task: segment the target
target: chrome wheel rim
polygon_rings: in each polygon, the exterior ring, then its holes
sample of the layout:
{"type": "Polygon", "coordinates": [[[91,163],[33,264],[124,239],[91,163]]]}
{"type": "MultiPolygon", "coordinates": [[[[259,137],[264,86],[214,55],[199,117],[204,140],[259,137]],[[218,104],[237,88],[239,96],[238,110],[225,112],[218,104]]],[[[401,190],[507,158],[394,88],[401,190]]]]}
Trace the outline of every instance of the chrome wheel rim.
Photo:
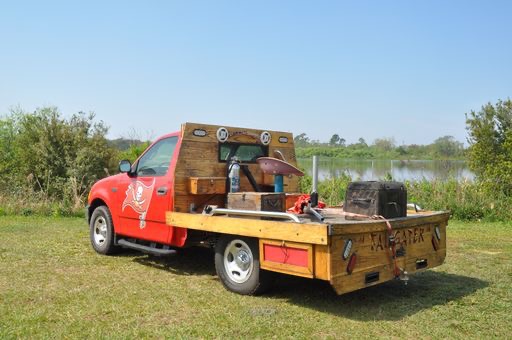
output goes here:
{"type": "Polygon", "coordinates": [[[94,222],[93,233],[94,237],[94,241],[97,246],[101,246],[105,243],[107,236],[107,224],[106,219],[102,216],[98,216],[94,222]]]}
{"type": "Polygon", "coordinates": [[[224,267],[229,279],[236,283],[240,284],[246,282],[251,276],[254,266],[254,261],[252,252],[249,246],[243,240],[232,240],[225,249],[224,256],[224,267]]]}

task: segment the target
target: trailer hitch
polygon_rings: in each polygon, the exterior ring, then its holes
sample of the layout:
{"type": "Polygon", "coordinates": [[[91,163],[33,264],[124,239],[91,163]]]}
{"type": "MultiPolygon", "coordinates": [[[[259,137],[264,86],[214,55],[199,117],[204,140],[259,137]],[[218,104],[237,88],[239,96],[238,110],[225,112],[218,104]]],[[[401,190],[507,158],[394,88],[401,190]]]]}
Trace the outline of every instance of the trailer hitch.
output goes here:
{"type": "Polygon", "coordinates": [[[404,282],[404,285],[407,286],[409,279],[408,272],[401,268],[400,269],[400,273],[399,277],[397,277],[400,281],[404,282]]]}

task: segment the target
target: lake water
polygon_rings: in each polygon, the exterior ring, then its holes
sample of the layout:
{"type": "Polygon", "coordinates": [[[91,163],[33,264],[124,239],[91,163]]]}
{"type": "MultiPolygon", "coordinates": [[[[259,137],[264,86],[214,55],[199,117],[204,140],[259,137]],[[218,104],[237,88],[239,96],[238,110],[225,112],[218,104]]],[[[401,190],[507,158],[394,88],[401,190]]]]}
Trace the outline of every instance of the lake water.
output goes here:
{"type": "MultiPolygon", "coordinates": [[[[412,180],[431,179],[445,180],[451,178],[473,180],[474,175],[469,169],[464,161],[460,160],[363,160],[354,160],[319,157],[319,179],[323,179],[341,176],[344,173],[350,175],[353,180],[381,180],[385,178],[387,174],[391,174],[393,180],[399,181],[412,180]]],[[[312,169],[312,159],[298,159],[299,167],[305,169],[307,174],[311,175],[312,169]]]]}

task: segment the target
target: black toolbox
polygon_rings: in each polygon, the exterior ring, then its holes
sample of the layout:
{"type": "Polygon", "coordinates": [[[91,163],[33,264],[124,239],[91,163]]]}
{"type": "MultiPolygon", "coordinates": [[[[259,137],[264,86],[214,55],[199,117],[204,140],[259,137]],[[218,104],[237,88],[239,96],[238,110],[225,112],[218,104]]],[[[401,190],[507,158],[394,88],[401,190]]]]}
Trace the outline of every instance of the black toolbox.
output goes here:
{"type": "Polygon", "coordinates": [[[400,182],[378,181],[360,181],[349,183],[346,193],[344,205],[344,211],[369,216],[380,215],[386,218],[406,217],[407,213],[407,192],[404,184],[400,182]]]}

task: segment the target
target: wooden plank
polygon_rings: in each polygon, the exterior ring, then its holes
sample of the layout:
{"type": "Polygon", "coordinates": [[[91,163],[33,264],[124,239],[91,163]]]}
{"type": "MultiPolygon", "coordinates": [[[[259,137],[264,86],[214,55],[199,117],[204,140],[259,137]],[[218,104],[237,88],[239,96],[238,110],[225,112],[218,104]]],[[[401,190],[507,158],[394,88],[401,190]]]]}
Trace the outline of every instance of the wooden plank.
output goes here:
{"type": "MultiPolygon", "coordinates": [[[[386,230],[375,230],[366,224],[367,230],[345,229],[346,233],[330,237],[330,281],[336,291],[340,294],[369,286],[374,284],[365,285],[365,275],[372,272],[379,272],[379,281],[375,284],[384,282],[393,278],[392,272],[394,265],[389,253],[387,243],[388,238],[386,230]],[[349,238],[353,242],[350,254],[357,254],[356,266],[350,275],[346,270],[350,256],[344,260],[342,256],[345,244],[349,238]]],[[[397,257],[397,266],[411,273],[416,272],[416,260],[427,259],[429,269],[442,264],[446,256],[446,231],[448,215],[435,215],[445,217],[443,221],[433,217],[432,214],[420,218],[416,218],[410,223],[393,224],[393,233],[395,237],[397,251],[403,251],[404,255],[397,257]],[[432,240],[435,235],[435,226],[440,228],[441,238],[438,242],[437,250],[433,249],[432,240]]]]}
{"type": "Polygon", "coordinates": [[[189,177],[188,182],[189,188],[188,192],[195,195],[200,194],[226,194],[226,183],[227,177],[189,177]]]}
{"type": "Polygon", "coordinates": [[[259,239],[260,267],[263,269],[282,273],[287,274],[305,277],[312,278],[314,277],[313,272],[313,245],[293,242],[278,241],[265,239],[259,239]],[[265,260],[264,245],[267,244],[276,246],[293,248],[306,250],[308,255],[308,267],[303,267],[289,264],[285,263],[279,263],[265,260]]]}
{"type": "Polygon", "coordinates": [[[301,224],[292,222],[262,220],[247,218],[240,218],[221,216],[213,216],[200,214],[182,213],[168,211],[166,214],[166,222],[168,225],[185,228],[219,233],[286,241],[291,241],[303,243],[326,245],[328,241],[327,230],[327,225],[318,223],[305,223],[301,224]]]}
{"type": "MultiPolygon", "coordinates": [[[[342,294],[378,284],[394,279],[391,266],[387,264],[385,265],[378,265],[368,268],[364,271],[353,272],[351,276],[337,276],[332,278],[330,282],[337,294],[342,294]],[[365,285],[365,275],[373,272],[379,272],[379,281],[365,285]]],[[[425,255],[423,258],[428,260],[428,267],[423,269],[417,270],[416,267],[416,259],[410,259],[400,266],[410,274],[421,271],[441,265],[444,261],[444,255],[435,253],[425,255]]]]}
{"type": "Polygon", "coordinates": [[[251,192],[238,192],[236,193],[228,193],[228,200],[227,204],[228,208],[233,209],[251,210],[260,211],[266,211],[285,212],[285,193],[273,193],[251,192]]]}
{"type": "Polygon", "coordinates": [[[314,277],[318,279],[326,280],[330,280],[330,257],[329,246],[325,245],[314,245],[314,277]]]}
{"type": "Polygon", "coordinates": [[[282,147],[293,145],[293,137],[291,133],[271,130],[265,130],[248,128],[227,126],[190,123],[188,122],[182,125],[183,140],[205,141],[210,142],[218,142],[216,134],[219,128],[223,127],[227,129],[229,133],[229,137],[227,142],[233,142],[248,143],[261,144],[260,137],[262,132],[266,131],[270,133],[272,138],[269,146],[282,147]],[[197,129],[202,130],[206,132],[206,135],[202,137],[195,136],[193,132],[197,129]],[[287,143],[282,143],[283,137],[287,139],[287,143]]]}
{"type": "Polygon", "coordinates": [[[210,195],[175,195],[175,200],[173,206],[173,211],[186,213],[190,211],[190,206],[192,203],[195,207],[195,212],[202,212],[205,205],[216,205],[220,207],[224,207],[224,203],[225,195],[219,194],[212,194],[210,195]]]}
{"type": "MultiPolygon", "coordinates": [[[[344,261],[341,255],[344,247],[345,241],[349,239],[353,240],[352,253],[356,252],[358,259],[356,267],[358,271],[364,271],[377,265],[386,264],[390,263],[390,258],[387,247],[387,232],[369,232],[365,233],[331,237],[331,243],[333,256],[331,262],[333,269],[332,276],[341,275],[347,275],[345,270],[348,263],[348,259],[344,261]]],[[[396,249],[404,248],[406,253],[405,257],[399,257],[398,261],[404,258],[415,258],[434,252],[431,241],[434,231],[434,226],[425,225],[397,230],[395,230],[396,238],[396,249]]],[[[442,252],[445,247],[445,240],[443,237],[444,243],[440,244],[438,252],[442,252]]]]}
{"type": "MultiPolygon", "coordinates": [[[[385,231],[387,228],[386,223],[382,220],[348,220],[340,222],[326,218],[326,223],[331,223],[330,234],[332,236],[346,234],[355,234],[363,232],[370,232],[385,231]]],[[[432,212],[427,215],[416,215],[403,218],[391,219],[389,220],[393,228],[402,228],[420,225],[421,224],[428,224],[439,223],[447,221],[450,215],[450,212],[432,212]]]]}

